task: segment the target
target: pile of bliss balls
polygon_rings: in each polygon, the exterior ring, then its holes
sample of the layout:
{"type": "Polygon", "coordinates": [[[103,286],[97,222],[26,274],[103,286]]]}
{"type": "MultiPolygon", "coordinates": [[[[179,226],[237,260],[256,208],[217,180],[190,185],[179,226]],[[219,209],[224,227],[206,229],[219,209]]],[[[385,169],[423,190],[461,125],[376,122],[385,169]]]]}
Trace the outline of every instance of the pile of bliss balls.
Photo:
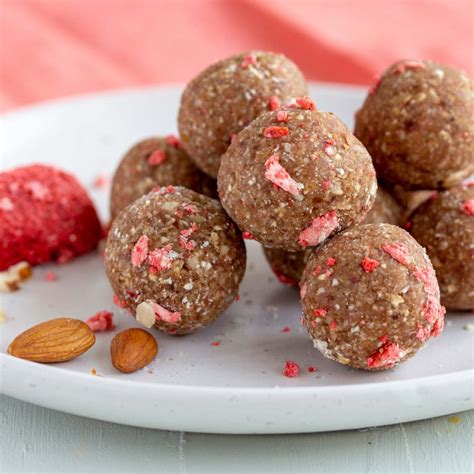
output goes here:
{"type": "Polygon", "coordinates": [[[208,67],[188,84],[181,98],[178,120],[179,137],[150,138],[132,146],[121,162],[113,179],[111,202],[112,223],[105,250],[106,269],[118,305],[128,309],[141,324],[175,335],[184,335],[213,322],[237,297],[246,264],[245,238],[259,241],[274,272],[283,284],[299,286],[303,315],[301,320],[315,346],[325,356],[349,367],[371,370],[387,369],[413,356],[430,339],[442,333],[445,310],[471,310],[474,306],[474,187],[462,182],[474,172],[473,127],[473,82],[461,71],[427,61],[400,61],[389,68],[371,90],[356,117],[355,133],[351,133],[340,119],[329,112],[319,110],[309,96],[304,76],[296,65],[281,54],[253,51],[229,57],[208,67]]]}

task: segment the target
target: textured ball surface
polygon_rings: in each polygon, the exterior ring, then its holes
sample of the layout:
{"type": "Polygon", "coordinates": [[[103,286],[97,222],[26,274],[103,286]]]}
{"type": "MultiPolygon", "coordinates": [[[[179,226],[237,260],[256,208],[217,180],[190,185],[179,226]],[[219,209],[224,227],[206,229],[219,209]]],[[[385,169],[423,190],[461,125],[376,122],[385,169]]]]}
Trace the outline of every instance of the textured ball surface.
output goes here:
{"type": "Polygon", "coordinates": [[[224,208],[241,229],[248,232],[259,242],[265,246],[295,251],[318,245],[331,235],[361,221],[372,206],[377,188],[377,184],[371,158],[361,143],[350,133],[342,122],[330,113],[318,112],[311,101],[303,99],[293,107],[264,113],[240,132],[223,157],[218,179],[218,192],[224,208]]]}
{"type": "Polygon", "coordinates": [[[230,144],[232,137],[264,111],[272,109],[294,97],[307,95],[307,86],[304,78],[298,67],[284,55],[259,51],[249,51],[222,60],[208,67],[189,83],[182,96],[178,119],[179,132],[185,148],[198,167],[216,179],[222,156],[230,144]]]}
{"type": "Polygon", "coordinates": [[[143,140],[133,146],[122,159],[115,173],[112,184],[111,197],[111,215],[113,220],[121,210],[141,196],[146,194],[156,187],[160,187],[169,185],[182,186],[211,197],[217,197],[216,183],[196,167],[182,147],[178,139],[172,136],[162,138],[156,137],[143,140]]]}
{"type": "Polygon", "coordinates": [[[429,189],[448,188],[457,184],[474,172],[474,105],[473,82],[465,73],[450,67],[426,61],[402,61],[391,66],[383,75],[378,83],[369,94],[356,117],[355,134],[366,147],[373,159],[379,178],[400,185],[417,189],[429,189]]]}
{"type": "Polygon", "coordinates": [[[134,314],[138,321],[149,327],[153,326],[170,334],[186,334],[211,323],[233,302],[237,295],[240,282],[245,272],[246,256],[243,240],[238,230],[225,213],[218,201],[184,188],[169,186],[143,196],[124,209],[113,222],[107,241],[105,255],[106,270],[117,302],[134,314]]]}
{"type": "Polygon", "coordinates": [[[325,356],[342,364],[361,369],[376,370],[387,369],[413,356],[431,337],[439,335],[444,325],[444,308],[440,307],[438,285],[434,271],[429,259],[421,246],[404,229],[388,224],[372,224],[353,227],[339,234],[311,254],[301,282],[301,294],[303,310],[303,323],[315,345],[325,356]],[[328,258],[334,264],[329,267],[328,258]]]}
{"type": "Polygon", "coordinates": [[[411,218],[412,225],[410,231],[414,238],[425,248],[435,268],[441,291],[441,302],[450,310],[472,310],[474,306],[474,186],[459,186],[443,192],[434,196],[419,208],[411,218]]]}

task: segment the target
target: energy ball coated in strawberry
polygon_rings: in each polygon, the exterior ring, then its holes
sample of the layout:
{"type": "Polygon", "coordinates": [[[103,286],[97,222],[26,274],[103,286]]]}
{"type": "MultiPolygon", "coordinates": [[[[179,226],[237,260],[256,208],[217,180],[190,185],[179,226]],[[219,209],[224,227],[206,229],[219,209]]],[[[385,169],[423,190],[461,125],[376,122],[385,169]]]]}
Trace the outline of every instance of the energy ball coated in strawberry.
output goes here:
{"type": "Polygon", "coordinates": [[[264,113],[240,132],[223,157],[218,177],[218,193],[224,208],[241,229],[251,233],[255,239],[267,247],[278,248],[288,251],[297,251],[316,246],[332,235],[362,220],[373,204],[377,188],[377,184],[371,158],[363,146],[333,114],[317,111],[310,99],[296,99],[295,106],[264,113]]]}
{"type": "Polygon", "coordinates": [[[26,261],[33,265],[51,262],[65,263],[78,256],[94,250],[102,236],[102,229],[93,204],[86,191],[74,176],[50,165],[35,164],[0,173],[0,270],[4,270],[21,261],[26,261]]]}
{"type": "Polygon", "coordinates": [[[427,61],[407,60],[393,64],[383,75],[377,84],[373,87],[356,117],[355,134],[366,147],[372,157],[379,178],[411,189],[429,189],[448,188],[457,184],[474,172],[474,102],[473,81],[463,72],[450,67],[427,61]]]}
{"type": "Polygon", "coordinates": [[[388,369],[413,356],[430,338],[440,335],[444,325],[444,308],[440,305],[438,283],[431,263],[423,248],[405,231],[399,227],[388,224],[371,224],[352,227],[329,240],[310,256],[301,283],[302,289],[303,323],[316,347],[325,356],[342,364],[361,369],[374,370],[388,369]],[[327,266],[328,257],[336,260],[333,266],[327,266]]]}
{"type": "Polygon", "coordinates": [[[182,147],[180,141],[175,137],[171,135],[163,138],[155,137],[143,140],[134,145],[126,154],[121,161],[115,173],[112,184],[111,197],[111,215],[113,220],[121,210],[141,196],[148,193],[155,187],[171,185],[182,186],[212,197],[217,197],[216,183],[196,167],[182,147]]]}
{"type": "Polygon", "coordinates": [[[218,201],[184,188],[169,186],[144,195],[120,212],[113,222],[108,237],[105,252],[106,271],[117,301],[131,312],[141,324],[158,329],[173,335],[187,334],[214,321],[234,300],[245,271],[246,259],[245,246],[239,231],[224,212],[218,201]]]}
{"type": "Polygon", "coordinates": [[[440,193],[424,203],[411,217],[411,226],[410,231],[413,236],[426,250],[435,268],[441,291],[441,303],[451,310],[470,310],[474,308],[474,186],[459,186],[440,193]]]}
{"type": "Polygon", "coordinates": [[[203,71],[188,84],[182,96],[178,119],[179,132],[184,147],[199,168],[216,179],[222,156],[237,133],[265,110],[272,110],[293,97],[307,95],[307,86],[304,78],[298,67],[284,55],[259,51],[249,51],[222,60],[210,66],[203,71]]]}
{"type": "MultiPolygon", "coordinates": [[[[296,286],[301,279],[308,258],[311,253],[311,249],[295,252],[289,252],[280,249],[263,247],[265,256],[271,267],[273,272],[280,282],[289,286],[296,286]]],[[[382,188],[378,187],[374,203],[361,224],[371,224],[388,223],[396,225],[400,224],[400,207],[396,200],[386,191],[382,188]]],[[[329,265],[331,265],[331,259],[329,259],[329,265]]]]}

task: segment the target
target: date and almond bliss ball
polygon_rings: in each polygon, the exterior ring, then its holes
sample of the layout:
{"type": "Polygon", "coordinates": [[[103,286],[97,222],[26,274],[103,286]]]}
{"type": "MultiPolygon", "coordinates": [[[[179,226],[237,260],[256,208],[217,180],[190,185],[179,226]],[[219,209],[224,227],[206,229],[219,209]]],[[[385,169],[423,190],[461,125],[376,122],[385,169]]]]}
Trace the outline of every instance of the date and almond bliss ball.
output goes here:
{"type": "MultiPolygon", "coordinates": [[[[281,283],[290,286],[296,286],[300,281],[308,258],[312,250],[310,249],[298,252],[289,252],[280,249],[263,247],[265,256],[271,267],[273,272],[281,283]]],[[[366,215],[361,224],[372,224],[387,223],[397,225],[400,223],[400,206],[390,193],[379,186],[376,195],[374,203],[372,207],[366,215]]],[[[331,258],[328,264],[331,265],[331,258]]]]}
{"type": "Polygon", "coordinates": [[[273,110],[293,97],[302,96],[308,93],[306,83],[302,73],[296,65],[282,54],[258,51],[249,51],[222,60],[210,66],[203,71],[188,84],[182,96],[178,119],[179,132],[184,147],[199,168],[215,179],[218,173],[221,157],[227,149],[234,136],[264,111],[273,110]]]}
{"type": "Polygon", "coordinates": [[[219,316],[236,298],[240,282],[245,272],[246,258],[245,246],[239,231],[225,213],[218,201],[184,188],[169,186],[144,195],[120,212],[114,221],[108,236],[105,253],[106,270],[118,304],[132,312],[140,323],[148,327],[152,326],[169,334],[184,335],[209,324],[219,316]]]}
{"type": "Polygon", "coordinates": [[[440,335],[444,325],[444,308],[440,305],[438,283],[431,263],[423,248],[405,231],[399,227],[388,224],[370,224],[352,227],[332,238],[311,254],[301,282],[301,295],[303,310],[303,323],[315,345],[325,356],[342,364],[361,369],[374,370],[388,369],[411,357],[431,338],[440,335]]]}
{"type": "Polygon", "coordinates": [[[421,206],[411,217],[410,233],[426,250],[435,268],[441,291],[441,303],[451,310],[470,310],[474,308],[474,189],[473,184],[455,187],[435,195],[421,206]]]}
{"type": "Polygon", "coordinates": [[[427,61],[407,60],[393,64],[383,75],[377,84],[372,89],[356,116],[355,134],[366,147],[372,157],[379,178],[407,188],[428,190],[453,187],[474,172],[474,103],[473,82],[465,73],[450,67],[427,61]]]}
{"type": "Polygon", "coordinates": [[[78,256],[94,250],[102,236],[102,229],[94,206],[86,191],[74,176],[50,165],[34,164],[0,173],[0,272],[22,261],[37,265],[49,262],[65,263],[78,256]]]}
{"type": "Polygon", "coordinates": [[[146,194],[154,188],[170,185],[181,186],[212,197],[217,197],[216,182],[197,168],[184,150],[178,138],[170,135],[164,138],[156,137],[143,140],[134,145],[123,157],[115,173],[112,184],[111,197],[111,215],[113,220],[121,210],[141,196],[146,194]]]}
{"type": "Polygon", "coordinates": [[[242,231],[267,247],[291,251],[298,251],[318,245],[331,235],[361,221],[374,203],[377,185],[371,158],[364,147],[332,113],[318,112],[310,98],[296,99],[294,106],[264,113],[241,131],[223,156],[218,178],[218,192],[223,206],[242,231]]]}

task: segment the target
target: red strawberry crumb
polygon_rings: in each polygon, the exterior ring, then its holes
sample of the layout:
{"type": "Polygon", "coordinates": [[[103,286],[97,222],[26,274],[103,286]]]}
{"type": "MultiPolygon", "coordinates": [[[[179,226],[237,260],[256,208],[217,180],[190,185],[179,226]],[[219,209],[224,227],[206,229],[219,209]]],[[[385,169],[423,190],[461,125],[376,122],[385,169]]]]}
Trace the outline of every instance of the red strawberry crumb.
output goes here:
{"type": "Polygon", "coordinates": [[[335,330],[337,328],[337,324],[336,321],[333,320],[329,325],[329,327],[331,330],[335,330]]]}
{"type": "Polygon", "coordinates": [[[407,265],[411,263],[412,259],[409,253],[408,249],[404,244],[396,243],[392,243],[388,244],[382,244],[381,247],[382,250],[389,255],[394,259],[403,265],[407,265]]]}
{"type": "Polygon", "coordinates": [[[408,221],[404,223],[403,228],[406,230],[410,230],[412,228],[413,224],[411,221],[408,221]]]}
{"type": "Polygon", "coordinates": [[[104,174],[100,174],[96,176],[93,183],[93,186],[98,189],[102,189],[104,188],[108,185],[109,181],[108,177],[104,174]]]}
{"type": "Polygon", "coordinates": [[[267,138],[279,138],[288,135],[289,131],[287,127],[271,126],[266,128],[265,127],[263,135],[267,138]]]}
{"type": "Polygon", "coordinates": [[[474,216],[474,199],[468,199],[464,201],[463,201],[460,206],[460,210],[467,215],[472,216],[474,216]]]}
{"type": "Polygon", "coordinates": [[[247,240],[254,240],[254,236],[251,232],[247,231],[245,231],[242,233],[242,237],[247,240]]]}
{"type": "Polygon", "coordinates": [[[326,316],[327,312],[328,311],[324,308],[318,308],[314,310],[313,313],[315,317],[322,317],[326,316]]]}
{"type": "Polygon", "coordinates": [[[305,97],[299,98],[296,99],[296,103],[299,108],[306,110],[316,110],[316,107],[313,101],[310,97],[306,96],[305,97]]]}
{"type": "Polygon", "coordinates": [[[290,286],[295,286],[297,283],[297,281],[280,271],[274,266],[272,266],[272,270],[275,275],[280,282],[285,285],[290,286]]]}
{"type": "Polygon", "coordinates": [[[336,263],[336,259],[333,257],[328,257],[327,260],[327,264],[329,267],[333,267],[336,263]]]}
{"type": "Polygon", "coordinates": [[[312,275],[317,277],[318,273],[319,275],[322,269],[321,265],[319,265],[313,270],[312,275]]]}
{"type": "Polygon", "coordinates": [[[133,266],[139,266],[146,260],[148,252],[148,238],[146,235],[142,235],[136,243],[133,248],[131,254],[131,261],[133,266]]]}
{"type": "Polygon", "coordinates": [[[56,273],[52,271],[49,271],[45,273],[44,277],[46,281],[52,282],[57,280],[58,278],[56,273]]]}
{"type": "Polygon", "coordinates": [[[118,296],[114,294],[113,297],[113,303],[120,308],[125,308],[126,304],[126,301],[122,299],[121,300],[118,296]]]}
{"type": "Polygon", "coordinates": [[[374,271],[380,264],[377,260],[369,258],[370,257],[364,257],[362,260],[361,265],[363,269],[364,272],[370,273],[374,271]]]}
{"type": "Polygon", "coordinates": [[[181,312],[173,312],[154,302],[148,302],[152,307],[157,319],[165,322],[171,324],[175,324],[181,321],[181,312]]]}
{"type": "Polygon", "coordinates": [[[182,145],[178,137],[174,136],[176,135],[168,134],[165,139],[167,144],[177,149],[180,149],[182,145]]]}
{"type": "Polygon", "coordinates": [[[382,343],[383,344],[387,343],[389,339],[388,336],[389,335],[384,334],[386,335],[382,335],[380,338],[380,340],[382,343]]]}
{"type": "Polygon", "coordinates": [[[305,283],[301,286],[300,291],[300,298],[303,299],[305,298],[307,291],[307,284],[305,283]]]}
{"type": "Polygon", "coordinates": [[[283,371],[283,375],[287,377],[292,378],[297,377],[300,369],[298,364],[293,361],[289,360],[285,362],[285,365],[283,371]]]}
{"type": "Polygon", "coordinates": [[[237,135],[238,134],[235,133],[231,134],[230,139],[230,143],[234,143],[237,137],[237,135]]]}
{"type": "Polygon", "coordinates": [[[276,120],[279,122],[288,122],[288,113],[287,111],[279,110],[276,114],[276,120]]]}
{"type": "Polygon", "coordinates": [[[253,54],[249,54],[244,57],[241,63],[241,67],[245,69],[249,67],[250,65],[254,65],[257,63],[257,59],[255,55],[253,54]]]}
{"type": "Polygon", "coordinates": [[[113,322],[113,313],[106,311],[100,311],[88,319],[87,318],[86,323],[93,332],[98,332],[109,331],[115,329],[113,322]]]}
{"type": "Polygon", "coordinates": [[[196,242],[193,240],[189,240],[189,238],[192,234],[194,232],[198,229],[195,223],[192,223],[190,228],[186,229],[180,231],[179,242],[180,247],[187,250],[194,250],[196,246],[196,242]]]}
{"type": "Polygon", "coordinates": [[[417,331],[415,335],[416,338],[422,341],[426,341],[430,336],[431,335],[431,331],[430,326],[426,326],[426,327],[423,326],[419,323],[417,323],[417,331]]]}
{"type": "Polygon", "coordinates": [[[324,149],[325,153],[329,156],[333,156],[336,152],[335,146],[335,140],[331,139],[327,139],[324,143],[324,149]]]}
{"type": "Polygon", "coordinates": [[[332,181],[329,179],[327,179],[322,182],[322,185],[324,191],[325,191],[329,190],[332,184],[332,181]]]}
{"type": "Polygon", "coordinates": [[[236,302],[240,301],[241,297],[240,298],[240,294],[237,294],[234,299],[236,302]]]}
{"type": "Polygon", "coordinates": [[[396,363],[400,361],[401,355],[399,345],[395,342],[388,341],[375,351],[367,360],[367,367],[370,368],[393,367],[396,363]]]}
{"type": "Polygon", "coordinates": [[[308,372],[312,373],[317,371],[317,368],[314,366],[308,366],[307,369],[308,372]]]}
{"type": "Polygon", "coordinates": [[[154,150],[150,155],[147,160],[150,165],[155,166],[162,164],[166,159],[166,154],[164,150],[154,150]]]}
{"type": "Polygon", "coordinates": [[[281,103],[278,97],[274,95],[269,98],[269,109],[273,111],[281,107],[281,103]]]}
{"type": "Polygon", "coordinates": [[[310,226],[301,232],[299,238],[299,245],[303,247],[318,245],[329,237],[339,224],[338,218],[335,211],[329,211],[321,216],[314,218],[310,226]]]}
{"type": "Polygon", "coordinates": [[[150,273],[156,273],[171,268],[172,262],[172,253],[173,251],[171,243],[159,249],[156,249],[149,253],[148,258],[148,262],[151,266],[150,273]]]}
{"type": "Polygon", "coordinates": [[[299,185],[288,173],[284,167],[279,164],[279,155],[273,155],[266,160],[265,165],[266,170],[264,176],[275,185],[285,191],[295,196],[299,196],[299,185]]]}
{"type": "Polygon", "coordinates": [[[211,341],[211,346],[216,346],[214,347],[220,346],[221,342],[219,341],[213,341],[212,343],[211,341]]]}
{"type": "Polygon", "coordinates": [[[290,332],[290,328],[287,326],[283,327],[283,328],[281,332],[285,333],[289,333],[290,332]]]}
{"type": "Polygon", "coordinates": [[[180,209],[178,209],[175,213],[177,217],[181,218],[187,215],[193,215],[198,214],[198,210],[197,207],[191,204],[184,204],[186,205],[182,205],[180,209]]]}

